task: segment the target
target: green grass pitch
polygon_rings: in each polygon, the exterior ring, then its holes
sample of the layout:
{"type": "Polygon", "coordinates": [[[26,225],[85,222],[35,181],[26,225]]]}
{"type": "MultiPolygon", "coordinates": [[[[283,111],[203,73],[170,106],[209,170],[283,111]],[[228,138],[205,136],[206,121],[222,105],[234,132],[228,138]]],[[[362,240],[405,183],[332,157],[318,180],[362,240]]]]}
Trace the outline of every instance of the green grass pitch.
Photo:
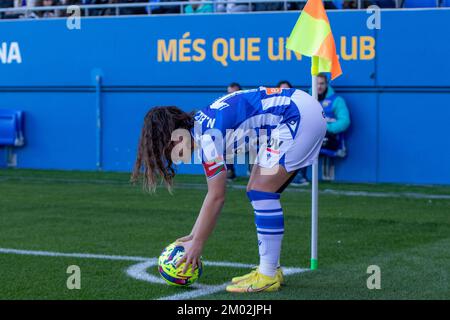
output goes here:
{"type": "MultiPolygon", "coordinates": [[[[196,298],[203,299],[313,299],[450,299],[450,187],[321,183],[319,230],[319,270],[286,276],[286,284],[278,293],[248,295],[227,294],[223,290],[196,298]],[[381,269],[381,290],[369,290],[366,286],[368,265],[378,265],[381,269]],[[352,194],[347,191],[363,191],[368,193],[352,194]]],[[[23,170],[1,170],[0,175],[0,248],[65,253],[84,253],[121,256],[157,257],[165,245],[190,232],[206,191],[204,178],[199,176],[179,176],[173,196],[161,187],[155,196],[144,194],[139,186],[133,187],[128,184],[129,174],[108,173],[23,170]]],[[[134,261],[24,255],[0,252],[0,299],[154,299],[193,292],[200,289],[175,288],[132,278],[126,272],[127,268],[139,262],[134,261]],[[66,270],[69,265],[78,265],[81,270],[81,290],[68,290],[66,286],[67,275],[66,270]]],[[[252,210],[244,192],[245,179],[242,178],[227,190],[227,200],[216,229],[206,246],[203,254],[204,260],[253,264],[258,262],[256,235],[252,210]]],[[[286,229],[281,260],[283,266],[303,268],[309,267],[310,249],[310,193],[304,187],[300,192],[290,189],[282,195],[286,229]]],[[[206,266],[199,283],[203,285],[222,285],[235,276],[248,272],[247,268],[240,267],[206,266]]],[[[157,276],[156,267],[151,267],[146,272],[157,276]]]]}

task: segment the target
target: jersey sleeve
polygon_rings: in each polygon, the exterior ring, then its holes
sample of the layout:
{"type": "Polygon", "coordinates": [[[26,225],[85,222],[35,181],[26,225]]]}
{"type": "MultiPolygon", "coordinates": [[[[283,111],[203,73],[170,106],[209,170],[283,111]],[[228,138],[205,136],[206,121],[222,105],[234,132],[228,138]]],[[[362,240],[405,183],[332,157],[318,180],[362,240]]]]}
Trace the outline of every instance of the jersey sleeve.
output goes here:
{"type": "Polygon", "coordinates": [[[223,148],[223,144],[218,137],[215,141],[214,137],[208,134],[204,134],[200,139],[200,143],[202,162],[206,177],[210,179],[214,178],[222,172],[226,171],[226,166],[225,161],[222,150],[223,148]]]}

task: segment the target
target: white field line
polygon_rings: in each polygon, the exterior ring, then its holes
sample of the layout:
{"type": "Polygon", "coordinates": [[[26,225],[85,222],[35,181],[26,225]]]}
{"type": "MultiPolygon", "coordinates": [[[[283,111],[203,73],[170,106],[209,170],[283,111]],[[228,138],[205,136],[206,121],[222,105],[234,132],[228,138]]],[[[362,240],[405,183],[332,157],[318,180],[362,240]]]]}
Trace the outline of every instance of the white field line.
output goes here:
{"type": "MultiPolygon", "coordinates": [[[[148,273],[148,269],[157,265],[158,261],[157,258],[151,258],[136,256],[108,255],[101,254],[79,253],[66,253],[46,251],[30,250],[23,250],[8,248],[0,248],[0,254],[30,255],[34,256],[57,257],[64,257],[88,259],[93,259],[140,262],[127,268],[125,272],[129,276],[134,279],[156,284],[165,284],[165,281],[159,277],[148,273]]],[[[220,285],[207,285],[195,283],[184,292],[159,298],[158,300],[171,300],[192,299],[222,291],[224,290],[228,283],[224,283],[220,285]]],[[[250,264],[227,262],[204,261],[205,266],[240,268],[250,268],[254,266],[250,264]]],[[[298,268],[288,267],[283,269],[285,276],[308,271],[310,270],[298,268]]]]}
{"type": "Polygon", "coordinates": [[[225,289],[228,284],[229,283],[225,283],[223,284],[209,287],[190,291],[185,292],[172,295],[159,298],[156,300],[188,300],[212,294],[225,290],[225,289]]]}
{"type": "Polygon", "coordinates": [[[342,191],[330,189],[326,189],[319,192],[325,194],[340,195],[360,197],[364,197],[387,198],[400,198],[423,199],[431,199],[435,200],[440,199],[450,200],[450,195],[445,195],[427,194],[408,192],[378,192],[356,191],[342,191]]]}
{"type": "MultiPolygon", "coordinates": [[[[450,200],[450,195],[440,194],[432,194],[409,192],[383,192],[340,190],[327,189],[319,191],[320,194],[340,195],[352,197],[364,197],[387,198],[412,198],[410,199],[450,200]]],[[[128,186],[131,185],[127,182],[119,180],[85,179],[76,179],[29,177],[0,177],[0,181],[18,180],[29,181],[38,181],[50,182],[90,184],[104,184],[128,186]]],[[[195,189],[202,190],[206,189],[206,184],[196,183],[176,183],[174,188],[185,189],[195,189]]],[[[312,191],[308,188],[300,188],[288,187],[284,192],[290,192],[309,193],[312,191]]],[[[246,185],[235,185],[229,184],[228,188],[240,190],[246,189],[246,185]]]]}
{"type": "Polygon", "coordinates": [[[93,259],[113,260],[130,261],[157,261],[157,258],[149,258],[133,256],[108,255],[99,254],[79,253],[66,253],[45,251],[27,250],[22,250],[6,248],[0,248],[0,253],[8,254],[25,255],[41,256],[56,257],[67,257],[93,259]]]}

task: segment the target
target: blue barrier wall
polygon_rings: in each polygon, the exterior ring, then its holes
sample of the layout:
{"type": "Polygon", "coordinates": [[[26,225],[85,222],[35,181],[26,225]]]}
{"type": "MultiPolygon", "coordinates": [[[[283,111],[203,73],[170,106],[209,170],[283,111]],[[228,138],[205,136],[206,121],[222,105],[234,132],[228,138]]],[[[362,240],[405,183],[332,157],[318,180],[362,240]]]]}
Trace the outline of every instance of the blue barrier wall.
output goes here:
{"type": "MultiPolygon", "coordinates": [[[[26,111],[26,147],[17,150],[18,167],[97,170],[96,107],[99,96],[102,110],[101,165],[103,170],[130,171],[134,162],[137,141],[144,114],[152,105],[177,105],[186,110],[201,108],[223,93],[228,82],[237,81],[247,88],[262,85],[272,86],[282,79],[290,80],[296,87],[307,89],[310,82],[308,58],[302,58],[284,49],[285,41],[298,16],[297,12],[266,13],[96,18],[81,19],[81,30],[67,28],[66,19],[18,21],[0,21],[0,108],[14,108],[26,111]],[[95,74],[101,75],[101,94],[97,95],[95,88],[95,74]]],[[[366,23],[369,16],[365,11],[329,11],[329,17],[333,28],[344,74],[332,84],[346,99],[351,112],[352,126],[348,134],[348,158],[337,161],[336,176],[339,181],[450,184],[450,144],[447,139],[450,102],[450,9],[415,11],[382,11],[380,30],[368,30],[366,23]]],[[[199,166],[181,166],[180,172],[203,172],[199,166]]]]}

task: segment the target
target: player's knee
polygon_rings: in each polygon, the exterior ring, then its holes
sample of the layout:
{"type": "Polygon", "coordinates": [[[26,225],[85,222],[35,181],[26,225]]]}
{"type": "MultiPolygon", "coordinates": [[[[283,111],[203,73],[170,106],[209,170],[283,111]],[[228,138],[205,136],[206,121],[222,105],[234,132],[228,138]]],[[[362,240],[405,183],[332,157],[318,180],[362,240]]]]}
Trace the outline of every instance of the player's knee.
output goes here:
{"type": "Polygon", "coordinates": [[[217,204],[223,205],[225,201],[225,193],[215,192],[217,193],[212,192],[208,192],[208,199],[217,204]]]}
{"type": "Polygon", "coordinates": [[[265,184],[266,183],[259,183],[257,181],[247,185],[246,191],[248,192],[252,190],[254,190],[264,192],[272,192],[273,186],[265,184]]]}

